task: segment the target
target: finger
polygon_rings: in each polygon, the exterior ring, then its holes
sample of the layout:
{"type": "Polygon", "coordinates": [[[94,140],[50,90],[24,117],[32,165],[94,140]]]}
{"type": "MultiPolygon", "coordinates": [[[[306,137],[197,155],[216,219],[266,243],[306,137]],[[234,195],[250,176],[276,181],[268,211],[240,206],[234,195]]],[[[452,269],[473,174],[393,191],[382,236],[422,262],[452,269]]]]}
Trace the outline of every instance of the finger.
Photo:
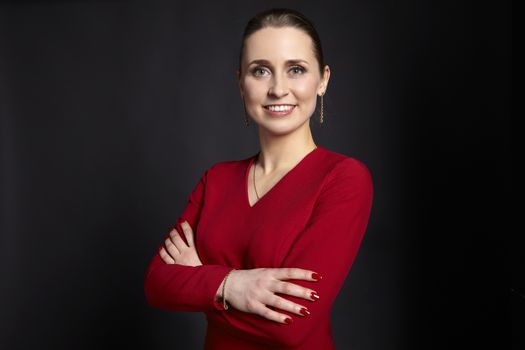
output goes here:
{"type": "Polygon", "coordinates": [[[166,251],[164,247],[162,247],[162,248],[159,252],[159,254],[161,258],[165,263],[170,264],[174,264],[175,262],[175,261],[166,251]]]}
{"type": "Polygon", "coordinates": [[[318,281],[323,278],[320,274],[314,271],[297,268],[277,268],[274,274],[274,278],[282,280],[291,279],[305,280],[310,281],[318,281]]]}
{"type": "Polygon", "coordinates": [[[310,313],[308,309],[302,305],[298,304],[274,294],[271,296],[270,301],[265,304],[270,305],[278,309],[294,313],[301,316],[306,316],[310,313]]]}
{"type": "Polygon", "coordinates": [[[259,302],[254,311],[254,313],[258,314],[263,317],[269,320],[274,321],[279,323],[288,324],[292,323],[293,321],[291,317],[275,311],[269,308],[265,305],[259,302]],[[290,320],[288,321],[285,320],[290,320]]]}
{"type": "Polygon", "coordinates": [[[174,244],[170,238],[168,237],[165,241],[165,246],[168,253],[174,258],[179,255],[181,254],[179,250],[174,244]]]}
{"type": "Polygon", "coordinates": [[[182,228],[187,242],[188,242],[189,247],[193,247],[194,243],[193,235],[194,233],[191,227],[187,222],[188,221],[184,221],[181,225],[182,228]]]}
{"type": "Polygon", "coordinates": [[[182,253],[185,249],[189,248],[188,247],[184,241],[182,239],[180,235],[177,231],[173,231],[171,235],[171,240],[173,243],[177,248],[180,253],[182,253]]]}
{"type": "Polygon", "coordinates": [[[298,297],[312,301],[318,300],[318,296],[314,297],[318,293],[316,291],[308,288],[303,287],[293,283],[280,281],[276,281],[272,286],[271,290],[274,292],[298,297]]]}

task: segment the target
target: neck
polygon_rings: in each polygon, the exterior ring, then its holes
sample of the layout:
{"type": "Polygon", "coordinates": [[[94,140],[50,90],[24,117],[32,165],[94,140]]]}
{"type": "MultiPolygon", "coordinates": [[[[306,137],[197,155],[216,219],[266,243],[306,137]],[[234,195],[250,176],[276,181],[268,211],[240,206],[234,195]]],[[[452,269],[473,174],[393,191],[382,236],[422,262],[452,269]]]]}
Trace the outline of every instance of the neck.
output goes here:
{"type": "Polygon", "coordinates": [[[261,149],[258,155],[257,162],[258,166],[262,169],[263,174],[268,174],[276,170],[287,169],[292,167],[305,156],[317,147],[315,143],[308,123],[306,123],[306,127],[298,129],[295,133],[284,135],[270,135],[259,129],[259,137],[261,149]]]}

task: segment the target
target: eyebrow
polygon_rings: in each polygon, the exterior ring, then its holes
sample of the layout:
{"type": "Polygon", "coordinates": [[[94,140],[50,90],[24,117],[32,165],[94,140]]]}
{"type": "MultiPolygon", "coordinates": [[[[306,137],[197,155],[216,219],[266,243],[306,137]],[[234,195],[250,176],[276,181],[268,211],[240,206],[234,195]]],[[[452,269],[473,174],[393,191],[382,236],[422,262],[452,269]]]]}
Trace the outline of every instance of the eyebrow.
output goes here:
{"type": "MultiPolygon", "coordinates": [[[[272,66],[270,65],[272,65],[268,60],[262,59],[257,59],[252,61],[247,65],[257,64],[266,65],[272,66]]],[[[287,64],[296,64],[303,63],[307,64],[309,63],[305,60],[299,59],[291,59],[286,61],[287,64]]]]}

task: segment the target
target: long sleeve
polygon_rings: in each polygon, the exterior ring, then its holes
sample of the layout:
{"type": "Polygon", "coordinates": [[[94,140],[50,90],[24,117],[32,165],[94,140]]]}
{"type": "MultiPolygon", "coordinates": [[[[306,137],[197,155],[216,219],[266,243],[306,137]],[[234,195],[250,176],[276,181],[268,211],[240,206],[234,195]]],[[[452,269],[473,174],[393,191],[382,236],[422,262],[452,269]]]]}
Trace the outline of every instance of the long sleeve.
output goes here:
{"type": "Polygon", "coordinates": [[[325,179],[307,226],[296,238],[286,255],[281,267],[296,267],[319,272],[323,277],[321,281],[315,282],[300,280],[290,280],[290,282],[310,288],[318,292],[320,299],[312,302],[301,298],[280,294],[282,297],[307,307],[312,314],[302,317],[279,309],[275,311],[292,316],[294,322],[290,325],[283,325],[252,314],[223,312],[223,316],[230,325],[239,331],[239,336],[281,346],[293,348],[300,347],[307,339],[308,335],[328,318],[333,302],[340,290],[357,254],[363,236],[367,226],[372,205],[373,187],[371,175],[364,164],[353,158],[346,158],[335,165],[325,179]]]}
{"type": "MultiPolygon", "coordinates": [[[[232,268],[227,266],[218,265],[186,266],[175,264],[166,264],[160,257],[159,253],[162,243],[157,252],[151,260],[145,274],[144,291],[148,304],[153,307],[173,311],[192,311],[197,312],[201,311],[224,310],[222,304],[215,299],[215,294],[223,279],[232,268]]],[[[176,222],[176,228],[179,233],[183,232],[180,224],[186,220],[196,233],[202,207],[204,203],[208,169],[203,174],[194,189],[190,194],[186,205],[176,222]]],[[[167,233],[162,242],[168,237],[167,233]]],[[[185,240],[183,233],[181,237],[185,240]]]]}

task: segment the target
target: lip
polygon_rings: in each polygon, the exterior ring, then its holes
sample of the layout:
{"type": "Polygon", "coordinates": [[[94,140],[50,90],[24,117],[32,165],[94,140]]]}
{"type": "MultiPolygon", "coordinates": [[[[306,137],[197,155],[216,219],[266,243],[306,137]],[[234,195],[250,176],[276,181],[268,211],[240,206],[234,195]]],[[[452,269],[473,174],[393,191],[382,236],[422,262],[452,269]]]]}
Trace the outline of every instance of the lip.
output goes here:
{"type": "Polygon", "coordinates": [[[286,116],[290,114],[295,110],[296,106],[297,105],[291,104],[271,104],[269,105],[264,105],[263,107],[266,112],[267,113],[271,116],[279,117],[286,116]],[[268,107],[270,106],[290,106],[294,107],[289,110],[285,111],[271,111],[268,107]]]}

